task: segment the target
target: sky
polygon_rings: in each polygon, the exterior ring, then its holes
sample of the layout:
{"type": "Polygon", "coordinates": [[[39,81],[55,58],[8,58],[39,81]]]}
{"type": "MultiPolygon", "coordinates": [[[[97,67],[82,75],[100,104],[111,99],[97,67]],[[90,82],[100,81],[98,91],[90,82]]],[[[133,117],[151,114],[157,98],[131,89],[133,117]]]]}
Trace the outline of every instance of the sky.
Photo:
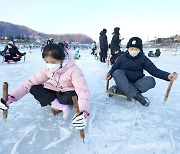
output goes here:
{"type": "Polygon", "coordinates": [[[80,33],[90,36],[93,40],[98,41],[99,39],[99,34],[102,29],[106,27],[107,31],[108,41],[111,42],[112,34],[114,27],[120,27],[121,38],[125,38],[122,43],[126,43],[131,37],[136,36],[142,38],[143,42],[153,39],[157,37],[167,37],[172,36],[176,34],[180,34],[180,19],[179,21],[180,11],[179,7],[180,5],[180,0],[49,0],[51,1],[43,0],[10,0],[6,1],[4,0],[0,0],[0,21],[3,21],[26,26],[34,30],[45,33],[52,34],[80,33]]]}

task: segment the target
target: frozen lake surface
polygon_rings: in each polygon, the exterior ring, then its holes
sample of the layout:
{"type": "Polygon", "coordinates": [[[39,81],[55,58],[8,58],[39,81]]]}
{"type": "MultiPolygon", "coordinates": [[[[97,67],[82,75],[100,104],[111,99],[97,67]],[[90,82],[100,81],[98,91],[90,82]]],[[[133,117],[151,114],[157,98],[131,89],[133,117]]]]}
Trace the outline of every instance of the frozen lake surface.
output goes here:
{"type": "MultiPolygon", "coordinates": [[[[8,118],[6,122],[2,119],[0,119],[0,154],[72,154],[152,154],[176,154],[180,153],[180,78],[175,81],[170,93],[167,103],[163,107],[163,99],[168,86],[168,82],[156,78],[156,87],[143,94],[148,97],[151,103],[149,107],[143,107],[136,101],[129,102],[122,98],[116,96],[109,98],[105,89],[106,85],[105,76],[110,69],[107,65],[96,60],[90,54],[91,50],[81,50],[81,59],[75,62],[82,69],[88,83],[91,94],[91,112],[88,125],[85,130],[85,145],[79,136],[79,132],[72,128],[71,123],[71,119],[74,114],[73,109],[67,120],[63,120],[62,115],[53,116],[49,107],[41,108],[33,96],[29,94],[24,97],[10,106],[8,118]]],[[[14,63],[8,64],[4,63],[0,63],[0,85],[5,81],[9,83],[9,92],[12,92],[16,87],[30,76],[43,67],[45,63],[43,61],[41,57],[41,53],[39,49],[34,49],[31,53],[27,52],[26,61],[22,61],[16,64],[14,63]]],[[[164,51],[159,58],[151,58],[157,67],[170,72],[176,71],[179,72],[180,66],[180,55],[175,56],[164,51]]],[[[2,88],[0,88],[0,94],[2,94],[2,88]]],[[[0,62],[2,61],[2,56],[0,56],[0,62]]],[[[112,86],[113,81],[109,82],[112,86]]]]}

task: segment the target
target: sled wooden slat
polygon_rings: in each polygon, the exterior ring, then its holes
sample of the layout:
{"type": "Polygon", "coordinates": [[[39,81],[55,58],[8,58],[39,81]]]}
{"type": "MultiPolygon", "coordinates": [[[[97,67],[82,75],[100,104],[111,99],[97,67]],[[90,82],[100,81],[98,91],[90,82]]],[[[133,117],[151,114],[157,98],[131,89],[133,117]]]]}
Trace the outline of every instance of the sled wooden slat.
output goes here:
{"type": "Polygon", "coordinates": [[[127,96],[122,94],[114,93],[112,92],[114,88],[115,85],[114,85],[109,88],[109,81],[108,79],[106,86],[106,92],[109,96],[110,97],[114,96],[118,96],[122,97],[127,98],[127,96]]]}

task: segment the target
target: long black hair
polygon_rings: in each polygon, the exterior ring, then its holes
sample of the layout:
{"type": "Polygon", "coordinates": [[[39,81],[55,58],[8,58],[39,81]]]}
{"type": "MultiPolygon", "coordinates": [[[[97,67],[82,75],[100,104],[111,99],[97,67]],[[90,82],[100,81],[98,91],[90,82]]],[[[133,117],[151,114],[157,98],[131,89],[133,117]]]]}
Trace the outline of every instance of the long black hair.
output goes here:
{"type": "Polygon", "coordinates": [[[42,54],[42,58],[45,58],[46,56],[50,56],[55,59],[58,60],[64,60],[65,58],[64,48],[60,45],[52,43],[53,44],[47,44],[44,48],[42,54]]]}

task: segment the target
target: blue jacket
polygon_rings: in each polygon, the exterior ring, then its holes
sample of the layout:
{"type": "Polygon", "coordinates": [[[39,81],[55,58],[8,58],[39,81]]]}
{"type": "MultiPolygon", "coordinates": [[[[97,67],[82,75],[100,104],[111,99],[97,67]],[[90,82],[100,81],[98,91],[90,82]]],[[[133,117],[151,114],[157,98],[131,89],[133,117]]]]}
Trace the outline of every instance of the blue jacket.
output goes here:
{"type": "Polygon", "coordinates": [[[169,81],[168,76],[170,73],[163,71],[157,68],[150,59],[146,57],[142,51],[135,57],[130,56],[127,50],[123,55],[119,56],[119,57],[114,64],[109,72],[111,75],[118,69],[124,71],[127,77],[130,82],[135,82],[139,79],[144,77],[145,76],[143,72],[143,70],[145,70],[150,74],[155,77],[168,81],[169,81]]]}

